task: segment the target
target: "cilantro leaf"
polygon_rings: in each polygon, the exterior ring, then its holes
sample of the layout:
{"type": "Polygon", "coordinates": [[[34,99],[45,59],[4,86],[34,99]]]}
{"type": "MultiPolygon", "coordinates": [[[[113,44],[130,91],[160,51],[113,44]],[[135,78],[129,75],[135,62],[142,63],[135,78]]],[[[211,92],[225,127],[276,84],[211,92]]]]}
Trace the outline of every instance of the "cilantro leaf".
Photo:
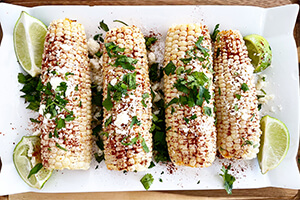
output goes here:
{"type": "Polygon", "coordinates": [[[165,66],[164,70],[167,76],[168,75],[169,76],[171,74],[175,74],[176,67],[172,61],[171,61],[165,66]]]}
{"type": "Polygon", "coordinates": [[[43,167],[42,163],[37,163],[30,171],[28,177],[27,175],[27,179],[28,179],[33,175],[39,172],[43,167]]]}
{"type": "Polygon", "coordinates": [[[224,184],[225,190],[226,190],[228,194],[232,194],[233,184],[235,181],[236,180],[235,177],[229,174],[228,173],[228,169],[229,171],[231,167],[231,163],[226,169],[223,165],[221,171],[224,173],[222,174],[218,174],[223,178],[224,184]]]}
{"type": "Polygon", "coordinates": [[[113,106],[113,101],[112,103],[111,98],[106,98],[103,102],[103,107],[108,111],[110,111],[113,106]]]}
{"type": "Polygon", "coordinates": [[[153,37],[144,37],[145,39],[145,43],[147,51],[148,49],[149,51],[151,47],[157,40],[157,38],[153,37]]]}
{"type": "Polygon", "coordinates": [[[192,59],[192,57],[188,58],[180,58],[180,59],[185,65],[189,63],[192,59]]]}
{"type": "Polygon", "coordinates": [[[212,111],[210,107],[208,107],[204,106],[203,109],[204,109],[204,113],[209,116],[212,116],[212,111]]]}
{"type": "Polygon", "coordinates": [[[111,116],[105,121],[104,125],[105,123],[105,127],[107,127],[112,121],[112,116],[111,116]]]}
{"type": "Polygon", "coordinates": [[[57,123],[56,128],[59,129],[66,127],[65,126],[65,119],[60,118],[57,120],[56,118],[56,125],[57,123]]]}
{"type": "Polygon", "coordinates": [[[99,24],[100,26],[98,27],[100,29],[104,30],[105,32],[109,31],[109,28],[108,28],[107,24],[104,23],[104,20],[101,21],[99,24]],[[100,28],[99,27],[100,27],[100,28]]]}
{"type": "Polygon", "coordinates": [[[241,86],[241,89],[245,92],[249,90],[249,88],[247,84],[245,83],[244,82],[241,86]]]}
{"type": "Polygon", "coordinates": [[[128,89],[136,89],[136,72],[132,73],[128,73],[123,75],[123,82],[128,85],[128,89]]]}
{"type": "Polygon", "coordinates": [[[56,142],[56,147],[57,147],[62,150],[67,151],[69,151],[65,148],[64,148],[57,143],[56,142]]]}
{"type": "Polygon", "coordinates": [[[219,24],[216,24],[212,34],[211,33],[211,38],[213,42],[216,41],[217,34],[221,31],[217,30],[219,29],[219,24]]]}
{"type": "Polygon", "coordinates": [[[146,143],[144,138],[142,138],[142,143],[141,143],[144,151],[147,153],[151,152],[150,151],[146,143]]]}
{"type": "Polygon", "coordinates": [[[118,22],[126,26],[128,26],[128,24],[120,20],[113,20],[113,22],[118,22]]]}
{"type": "Polygon", "coordinates": [[[238,100],[240,100],[241,96],[242,95],[236,94],[235,95],[238,100]]]}
{"type": "Polygon", "coordinates": [[[139,127],[141,124],[141,123],[137,118],[137,116],[133,116],[135,117],[132,117],[132,121],[130,125],[130,128],[132,128],[134,124],[137,124],[139,127]]]}
{"type": "Polygon", "coordinates": [[[154,180],[153,176],[151,175],[153,174],[148,173],[147,174],[143,176],[140,180],[140,181],[146,190],[148,190],[152,184],[154,180]]]}
{"type": "Polygon", "coordinates": [[[96,153],[94,153],[95,160],[99,163],[102,163],[100,162],[104,160],[104,154],[100,155],[100,156],[96,153]]]}
{"type": "Polygon", "coordinates": [[[111,43],[106,43],[104,44],[107,51],[109,57],[117,57],[120,52],[124,52],[125,50],[125,48],[121,48],[114,43],[115,42],[109,42],[111,43]]]}
{"type": "Polygon", "coordinates": [[[136,64],[138,60],[130,57],[128,57],[125,55],[119,55],[116,60],[114,66],[119,67],[117,66],[121,66],[124,69],[133,70],[136,68],[132,65],[135,64],[136,64]]]}

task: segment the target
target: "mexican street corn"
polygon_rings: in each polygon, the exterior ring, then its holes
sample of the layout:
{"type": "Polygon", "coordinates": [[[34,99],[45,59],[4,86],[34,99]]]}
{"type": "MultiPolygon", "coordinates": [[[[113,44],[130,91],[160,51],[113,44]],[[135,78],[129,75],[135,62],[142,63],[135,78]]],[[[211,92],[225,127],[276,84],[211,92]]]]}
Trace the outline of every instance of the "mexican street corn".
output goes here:
{"type": "Polygon", "coordinates": [[[239,31],[233,30],[229,30],[227,31],[221,31],[217,36],[214,53],[215,89],[215,98],[217,122],[217,144],[219,151],[223,157],[230,159],[250,159],[255,158],[259,150],[259,141],[261,133],[259,124],[257,100],[253,72],[253,70],[243,38],[239,31]]]}
{"type": "Polygon", "coordinates": [[[170,157],[173,163],[177,165],[181,165],[193,167],[207,167],[211,165],[215,158],[216,150],[216,129],[214,123],[214,119],[213,92],[214,88],[212,84],[213,75],[212,70],[212,49],[209,31],[205,25],[197,24],[189,24],[185,25],[176,25],[170,28],[167,34],[165,46],[164,69],[164,87],[166,110],[166,125],[167,129],[166,138],[170,157]]]}
{"type": "Polygon", "coordinates": [[[87,48],[86,41],[86,37],[83,26],[75,21],[65,19],[63,20],[55,20],[49,25],[45,40],[41,72],[42,94],[42,99],[39,111],[40,113],[39,119],[41,126],[41,151],[42,163],[45,168],[52,169],[89,169],[91,158],[91,104],[90,73],[87,48]]]}
{"type": "Polygon", "coordinates": [[[149,79],[147,58],[144,37],[140,30],[134,26],[124,26],[124,27],[112,29],[106,33],[105,42],[105,47],[103,55],[103,100],[104,112],[103,129],[104,149],[105,161],[107,168],[111,170],[128,171],[139,171],[146,170],[150,164],[152,157],[152,135],[149,131],[151,126],[151,98],[150,83],[149,79]]]}

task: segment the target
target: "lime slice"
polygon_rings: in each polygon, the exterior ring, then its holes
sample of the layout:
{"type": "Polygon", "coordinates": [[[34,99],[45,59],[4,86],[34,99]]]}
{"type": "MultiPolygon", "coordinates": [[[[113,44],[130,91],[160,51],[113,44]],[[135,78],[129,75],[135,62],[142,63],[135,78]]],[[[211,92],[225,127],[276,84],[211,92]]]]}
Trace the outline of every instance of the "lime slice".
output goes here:
{"type": "Polygon", "coordinates": [[[28,73],[33,77],[39,74],[41,70],[42,58],[45,36],[47,31],[47,27],[39,20],[31,16],[27,12],[22,11],[20,16],[14,27],[13,38],[15,52],[17,59],[24,70],[28,73]]]}
{"type": "Polygon", "coordinates": [[[264,70],[271,65],[272,57],[272,53],[271,48],[267,40],[263,37],[259,35],[253,34],[244,37],[245,43],[247,47],[248,53],[251,60],[251,62],[255,69],[254,68],[254,73],[256,73],[260,72],[264,70]]]}
{"type": "Polygon", "coordinates": [[[41,163],[40,148],[40,138],[37,136],[24,136],[21,140],[16,146],[13,153],[13,161],[17,171],[22,179],[30,186],[34,188],[41,189],[50,177],[53,171],[54,170],[48,170],[43,167],[36,173],[32,175],[28,178],[30,172],[37,164],[41,163]]]}
{"type": "Polygon", "coordinates": [[[284,123],[277,119],[267,115],[262,118],[260,123],[262,132],[260,150],[258,154],[258,159],[261,170],[263,174],[267,173],[270,170],[274,169],[279,165],[286,155],[288,151],[290,142],[290,137],[289,132],[287,128],[284,123]]]}

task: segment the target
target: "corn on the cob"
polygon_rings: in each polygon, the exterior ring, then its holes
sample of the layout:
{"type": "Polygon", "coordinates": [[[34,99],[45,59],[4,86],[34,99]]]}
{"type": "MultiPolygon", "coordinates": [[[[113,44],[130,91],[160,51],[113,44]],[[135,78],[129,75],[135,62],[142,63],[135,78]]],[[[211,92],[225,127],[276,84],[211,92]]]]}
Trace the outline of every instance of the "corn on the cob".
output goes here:
{"type": "Polygon", "coordinates": [[[104,79],[103,84],[104,108],[104,120],[103,124],[104,132],[104,146],[105,162],[108,169],[112,170],[139,171],[146,170],[150,164],[152,157],[152,135],[149,131],[151,126],[151,99],[150,82],[148,72],[148,65],[144,37],[140,30],[134,26],[126,26],[113,29],[106,33],[105,44],[106,47],[103,54],[103,75],[104,79]]]}
{"type": "Polygon", "coordinates": [[[213,76],[212,71],[212,54],[210,37],[208,29],[205,25],[197,24],[189,24],[187,25],[177,25],[170,28],[167,34],[165,48],[165,54],[164,63],[165,67],[164,82],[165,102],[167,106],[166,113],[167,141],[169,154],[173,164],[194,167],[207,167],[211,165],[215,158],[216,150],[216,129],[214,124],[213,101],[213,89],[212,80],[213,76]],[[177,69],[171,67],[173,63],[177,69]]]}
{"type": "Polygon", "coordinates": [[[253,70],[244,41],[239,31],[227,30],[229,31],[222,31],[217,35],[217,39],[215,43],[214,57],[215,83],[215,97],[217,121],[217,133],[218,137],[217,144],[219,151],[223,157],[227,158],[242,159],[250,159],[255,158],[259,150],[259,140],[261,133],[259,125],[256,91],[254,81],[253,70]]]}
{"type": "Polygon", "coordinates": [[[55,20],[49,25],[45,41],[42,65],[41,79],[44,86],[42,94],[42,99],[40,107],[41,135],[41,154],[43,166],[49,169],[89,169],[91,158],[91,105],[90,74],[86,38],[83,26],[75,21],[66,19],[64,20],[55,20]]]}

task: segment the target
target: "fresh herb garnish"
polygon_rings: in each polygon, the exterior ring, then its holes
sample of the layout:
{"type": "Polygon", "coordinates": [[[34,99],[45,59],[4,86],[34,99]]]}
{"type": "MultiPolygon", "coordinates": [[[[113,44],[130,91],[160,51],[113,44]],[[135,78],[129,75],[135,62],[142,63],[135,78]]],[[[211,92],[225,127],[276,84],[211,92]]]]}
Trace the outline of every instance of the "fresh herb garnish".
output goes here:
{"type": "Polygon", "coordinates": [[[211,38],[214,43],[216,40],[216,38],[218,34],[220,31],[218,30],[219,28],[219,24],[216,24],[212,34],[211,33],[211,38]]]}
{"type": "Polygon", "coordinates": [[[146,190],[148,190],[152,184],[154,180],[153,176],[151,175],[153,174],[147,173],[148,174],[144,175],[140,181],[146,190]]]}
{"type": "Polygon", "coordinates": [[[130,128],[132,128],[134,124],[137,124],[139,127],[141,124],[141,123],[137,118],[137,116],[133,116],[135,117],[132,117],[132,121],[130,125],[130,128]]]}
{"type": "Polygon", "coordinates": [[[242,145],[241,144],[242,147],[246,145],[253,145],[253,142],[245,139],[246,138],[242,137],[243,141],[244,141],[242,145]]]}
{"type": "Polygon", "coordinates": [[[235,95],[238,100],[240,100],[241,96],[242,95],[236,94],[235,95]]]}
{"type": "Polygon", "coordinates": [[[103,20],[99,23],[99,27],[97,28],[104,30],[105,32],[109,31],[109,29],[107,25],[107,24],[104,23],[104,20],[103,20]]]}
{"type": "Polygon", "coordinates": [[[186,65],[187,64],[194,58],[191,57],[189,58],[182,58],[180,59],[183,63],[184,64],[186,65]]]}
{"type": "Polygon", "coordinates": [[[209,107],[205,106],[203,107],[204,111],[204,115],[205,114],[208,116],[212,116],[212,109],[209,107]]]}
{"type": "Polygon", "coordinates": [[[105,121],[104,125],[105,123],[105,127],[107,127],[112,121],[112,116],[111,116],[105,121]]]}
{"type": "Polygon", "coordinates": [[[244,82],[241,86],[241,89],[245,92],[249,90],[249,88],[247,84],[245,83],[244,82]]]}
{"type": "Polygon", "coordinates": [[[223,179],[224,183],[224,187],[228,194],[232,194],[233,184],[235,181],[236,180],[235,177],[229,174],[228,175],[228,170],[230,170],[231,166],[231,164],[227,166],[227,168],[224,167],[226,166],[222,166],[221,172],[222,170],[223,174],[219,174],[223,179]]]}
{"type": "Polygon", "coordinates": [[[147,107],[147,104],[145,103],[145,99],[150,97],[149,93],[144,93],[142,96],[143,100],[142,98],[142,103],[144,107],[147,107]]]}
{"type": "Polygon", "coordinates": [[[151,168],[155,167],[155,165],[153,161],[151,161],[149,166],[148,169],[152,169],[151,168]]]}
{"type": "Polygon", "coordinates": [[[113,22],[118,22],[126,26],[128,26],[128,24],[120,20],[113,20],[113,22]]]}
{"type": "Polygon", "coordinates": [[[57,147],[62,150],[67,151],[68,151],[68,150],[64,148],[57,143],[56,142],[56,147],[57,147]]]}
{"type": "Polygon", "coordinates": [[[145,39],[145,43],[147,51],[148,49],[149,51],[151,47],[157,40],[157,38],[153,37],[144,37],[145,39]]]}
{"type": "Polygon", "coordinates": [[[168,75],[169,76],[171,74],[175,74],[176,67],[172,61],[171,61],[165,66],[164,70],[167,76],[168,75]]]}
{"type": "Polygon", "coordinates": [[[68,80],[68,77],[66,77],[70,75],[74,75],[74,73],[68,72],[67,72],[65,74],[65,79],[68,80]]]}
{"type": "Polygon", "coordinates": [[[144,138],[142,138],[142,143],[141,143],[144,151],[147,153],[151,152],[150,151],[146,143],[144,138]]]}
{"type": "Polygon", "coordinates": [[[95,160],[99,163],[102,163],[100,162],[104,160],[104,154],[103,154],[99,156],[98,153],[94,153],[95,160]]]}
{"type": "Polygon", "coordinates": [[[33,118],[30,118],[30,121],[34,123],[40,123],[42,122],[38,120],[33,118]]]}
{"type": "Polygon", "coordinates": [[[31,75],[25,75],[21,73],[19,73],[18,76],[18,82],[25,85],[23,87],[20,91],[26,94],[20,97],[25,99],[25,102],[29,102],[29,104],[26,108],[34,111],[38,111],[39,109],[41,98],[41,92],[43,88],[43,85],[41,81],[40,76],[35,77],[31,77],[31,75]]]}
{"type": "Polygon", "coordinates": [[[158,63],[154,63],[150,66],[149,71],[150,82],[151,81],[153,82],[160,81],[163,76],[162,70],[163,69],[159,70],[159,65],[158,63]]]}
{"type": "Polygon", "coordinates": [[[42,163],[37,163],[30,171],[28,177],[27,175],[27,179],[28,179],[33,175],[39,172],[43,167],[42,163]]]}

